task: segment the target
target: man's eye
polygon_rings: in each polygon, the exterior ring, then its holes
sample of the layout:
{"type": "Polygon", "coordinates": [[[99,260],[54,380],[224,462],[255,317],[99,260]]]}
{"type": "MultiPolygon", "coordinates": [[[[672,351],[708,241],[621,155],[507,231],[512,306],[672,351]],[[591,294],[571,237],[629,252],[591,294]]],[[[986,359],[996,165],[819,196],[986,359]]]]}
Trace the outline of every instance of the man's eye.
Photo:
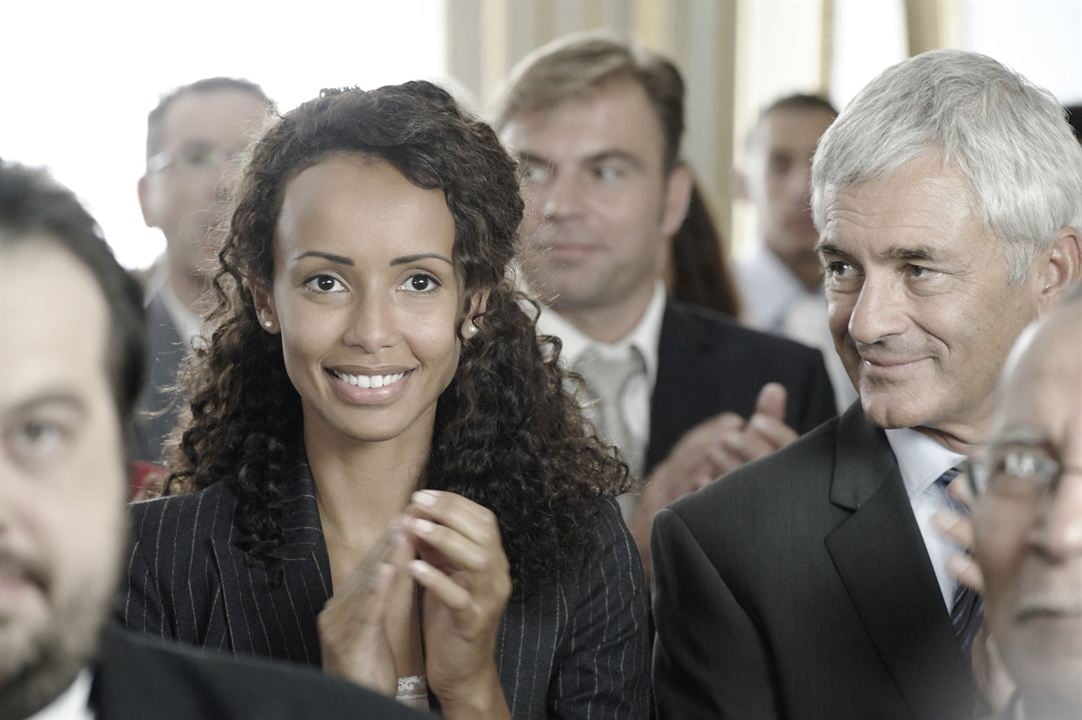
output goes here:
{"type": "Polygon", "coordinates": [[[23,457],[38,458],[52,454],[60,448],[68,436],[64,429],[56,423],[36,420],[29,420],[16,427],[12,433],[11,440],[15,452],[23,457]]]}
{"type": "Polygon", "coordinates": [[[918,265],[908,265],[908,271],[910,276],[916,279],[926,279],[936,275],[936,271],[926,267],[918,265]]]}
{"type": "Polygon", "coordinates": [[[837,278],[841,278],[852,274],[854,268],[848,263],[840,261],[834,261],[827,264],[825,268],[826,274],[837,278]]]}
{"type": "Polygon", "coordinates": [[[549,165],[535,162],[526,162],[523,168],[523,177],[526,182],[533,183],[541,183],[548,179],[551,169],[549,165]]]}
{"type": "Polygon", "coordinates": [[[593,172],[596,179],[607,182],[621,178],[624,174],[621,168],[611,165],[600,165],[595,167],[593,172]]]}
{"type": "Polygon", "coordinates": [[[321,294],[344,291],[344,287],[338,279],[329,275],[321,274],[312,277],[305,282],[305,287],[310,290],[321,294]]]}

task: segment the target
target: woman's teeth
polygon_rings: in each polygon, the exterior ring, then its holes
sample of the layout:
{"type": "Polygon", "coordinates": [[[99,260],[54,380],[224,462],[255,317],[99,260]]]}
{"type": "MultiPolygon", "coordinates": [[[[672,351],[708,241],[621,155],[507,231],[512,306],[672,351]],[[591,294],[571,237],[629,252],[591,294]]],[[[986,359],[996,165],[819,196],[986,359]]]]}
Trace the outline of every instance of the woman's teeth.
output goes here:
{"type": "Polygon", "coordinates": [[[332,370],[331,372],[340,379],[350,384],[364,389],[375,388],[380,388],[391,385],[399,381],[407,374],[404,372],[386,375],[354,375],[332,370]]]}

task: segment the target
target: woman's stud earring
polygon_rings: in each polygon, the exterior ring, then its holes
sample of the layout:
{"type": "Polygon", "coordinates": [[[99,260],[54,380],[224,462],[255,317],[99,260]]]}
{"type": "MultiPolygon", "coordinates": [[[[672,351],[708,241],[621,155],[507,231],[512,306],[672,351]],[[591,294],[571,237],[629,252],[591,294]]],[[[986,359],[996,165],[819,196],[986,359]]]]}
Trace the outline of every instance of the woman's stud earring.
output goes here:
{"type": "Polygon", "coordinates": [[[476,325],[471,324],[468,328],[467,330],[467,334],[472,337],[473,336],[478,332],[478,329],[476,325]]]}
{"type": "Polygon", "coordinates": [[[264,321],[264,326],[269,329],[272,327],[273,323],[270,319],[264,321]]]}

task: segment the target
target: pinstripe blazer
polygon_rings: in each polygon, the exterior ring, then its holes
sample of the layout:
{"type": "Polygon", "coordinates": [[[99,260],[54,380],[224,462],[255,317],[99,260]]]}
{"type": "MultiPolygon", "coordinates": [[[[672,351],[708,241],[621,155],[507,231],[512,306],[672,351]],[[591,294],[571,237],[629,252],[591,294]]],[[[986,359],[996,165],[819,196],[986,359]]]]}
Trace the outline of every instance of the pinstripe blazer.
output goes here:
{"type": "MultiPolygon", "coordinates": [[[[223,482],[196,493],[137,503],[132,506],[133,537],[128,562],[128,584],[118,600],[121,623],[136,631],[242,655],[258,655],[317,666],[321,663],[316,617],[332,593],[329,561],[321,529],[310,468],[302,457],[290,473],[284,500],[287,518],[283,553],[285,579],[281,587],[272,590],[263,568],[249,564],[246,554],[233,543],[235,499],[223,482]]],[[[513,597],[505,612],[497,644],[497,667],[513,718],[647,718],[649,711],[649,642],[646,593],[639,559],[614,500],[605,498],[597,526],[598,549],[580,572],[562,574],[553,585],[526,598],[513,597]]]]}

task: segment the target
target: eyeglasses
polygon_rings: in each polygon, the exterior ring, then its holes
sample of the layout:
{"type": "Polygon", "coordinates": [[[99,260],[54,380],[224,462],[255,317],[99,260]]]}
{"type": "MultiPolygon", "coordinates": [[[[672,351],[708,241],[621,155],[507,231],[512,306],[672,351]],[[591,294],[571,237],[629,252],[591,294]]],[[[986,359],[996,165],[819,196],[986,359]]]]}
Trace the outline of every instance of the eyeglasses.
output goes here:
{"type": "Polygon", "coordinates": [[[194,143],[184,146],[177,154],[166,150],[160,152],[148,159],[147,164],[147,170],[149,174],[155,174],[161,172],[170,167],[175,167],[186,172],[202,173],[220,172],[222,168],[236,157],[236,153],[229,153],[219,148],[203,143],[194,143]]]}
{"type": "Polygon", "coordinates": [[[962,463],[962,471],[968,479],[970,487],[975,495],[989,494],[1031,503],[1035,503],[1055,491],[1062,476],[1067,474],[1082,473],[1082,467],[1062,464],[1049,448],[1043,445],[1011,443],[992,447],[986,456],[972,458],[962,463]]]}

